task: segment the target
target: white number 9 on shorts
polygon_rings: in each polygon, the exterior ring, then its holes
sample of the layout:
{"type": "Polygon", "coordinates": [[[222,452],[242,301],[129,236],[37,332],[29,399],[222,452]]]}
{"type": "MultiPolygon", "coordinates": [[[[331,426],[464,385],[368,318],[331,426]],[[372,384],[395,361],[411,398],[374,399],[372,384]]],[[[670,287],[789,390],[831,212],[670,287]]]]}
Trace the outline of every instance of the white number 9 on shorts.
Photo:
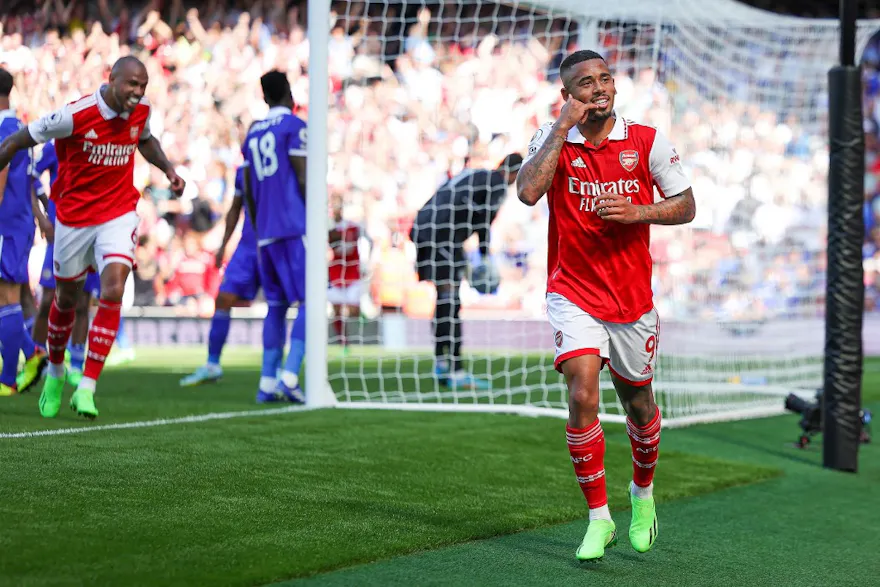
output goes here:
{"type": "Polygon", "coordinates": [[[554,331],[555,355],[554,365],[561,373],[563,361],[585,355],[596,355],[605,358],[611,372],[617,379],[634,386],[647,385],[652,381],[656,365],[659,337],[659,316],[654,308],[632,323],[612,323],[595,318],[560,294],[550,293],[547,297],[547,314],[554,331]]]}

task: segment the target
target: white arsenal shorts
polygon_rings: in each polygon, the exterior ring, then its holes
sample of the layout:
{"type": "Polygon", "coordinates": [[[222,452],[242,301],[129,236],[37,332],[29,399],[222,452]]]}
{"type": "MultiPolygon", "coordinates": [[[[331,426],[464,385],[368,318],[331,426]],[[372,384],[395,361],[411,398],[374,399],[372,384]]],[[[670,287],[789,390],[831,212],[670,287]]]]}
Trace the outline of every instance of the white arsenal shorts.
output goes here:
{"type": "Polygon", "coordinates": [[[122,263],[131,267],[134,263],[134,254],[137,241],[137,229],[139,222],[138,214],[133,211],[100,225],[84,227],[67,227],[56,219],[53,268],[56,279],[66,281],[79,281],[84,279],[91,268],[100,274],[108,263],[122,263]]]}
{"type": "Polygon", "coordinates": [[[555,352],[554,366],[561,372],[561,363],[568,359],[589,354],[601,356],[608,365],[611,373],[619,379],[632,385],[646,385],[651,382],[656,367],[659,333],[659,317],[656,309],[652,309],[637,320],[630,323],[612,323],[594,318],[559,293],[550,293],[547,297],[547,311],[549,320],[554,330],[555,352]]]}
{"type": "Polygon", "coordinates": [[[349,284],[345,287],[332,286],[328,288],[327,299],[330,304],[335,305],[360,306],[361,301],[362,285],[360,280],[349,284]]]}

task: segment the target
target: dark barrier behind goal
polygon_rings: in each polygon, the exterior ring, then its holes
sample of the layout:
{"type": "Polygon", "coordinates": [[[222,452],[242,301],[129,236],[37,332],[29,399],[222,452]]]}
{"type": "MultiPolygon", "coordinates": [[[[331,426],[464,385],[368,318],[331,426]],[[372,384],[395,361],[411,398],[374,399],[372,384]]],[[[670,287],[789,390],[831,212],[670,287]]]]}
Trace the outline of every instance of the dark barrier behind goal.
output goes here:
{"type": "Polygon", "coordinates": [[[865,230],[863,214],[864,196],[865,152],[862,106],[861,72],[855,61],[856,5],[855,0],[841,0],[841,64],[829,71],[829,143],[830,149],[828,247],[823,417],[823,463],[826,468],[856,472],[861,424],[860,416],[863,361],[862,331],[864,304],[864,273],[862,261],[862,248],[865,230]]]}

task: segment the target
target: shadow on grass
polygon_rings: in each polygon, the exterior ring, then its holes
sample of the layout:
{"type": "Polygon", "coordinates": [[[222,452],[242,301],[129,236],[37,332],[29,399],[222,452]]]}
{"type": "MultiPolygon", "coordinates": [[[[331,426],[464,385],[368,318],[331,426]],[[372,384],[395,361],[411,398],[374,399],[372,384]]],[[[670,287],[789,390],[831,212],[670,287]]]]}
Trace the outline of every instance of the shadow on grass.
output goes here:
{"type": "Polygon", "coordinates": [[[800,429],[796,427],[792,429],[792,443],[779,448],[761,441],[761,439],[776,443],[776,438],[771,439],[750,437],[746,435],[732,435],[716,428],[709,426],[700,426],[689,430],[689,434],[712,440],[717,443],[739,448],[745,448],[766,455],[782,459],[799,464],[804,464],[814,467],[821,468],[821,463],[816,460],[821,457],[815,451],[821,451],[821,440],[816,438],[811,443],[808,449],[800,449],[795,447],[793,441],[800,435],[800,429]]]}

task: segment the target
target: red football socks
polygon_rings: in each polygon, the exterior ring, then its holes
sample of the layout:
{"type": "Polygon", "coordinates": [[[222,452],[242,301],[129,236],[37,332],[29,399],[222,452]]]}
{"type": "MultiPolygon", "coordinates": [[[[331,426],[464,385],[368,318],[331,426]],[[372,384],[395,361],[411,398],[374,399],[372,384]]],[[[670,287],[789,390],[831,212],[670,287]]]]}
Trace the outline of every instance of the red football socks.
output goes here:
{"type": "Polygon", "coordinates": [[[566,425],[566,437],[576,477],[591,510],[607,505],[607,496],[604,464],[605,444],[604,434],[600,423],[597,419],[593,424],[584,428],[572,428],[566,425]]]}
{"type": "Polygon", "coordinates": [[[103,368],[106,359],[115,340],[120,321],[121,307],[120,303],[101,300],[88,333],[88,350],[83,372],[84,378],[97,380],[103,368]]]}
{"type": "Polygon", "coordinates": [[[638,426],[628,418],[626,422],[632,450],[633,470],[633,480],[635,485],[639,487],[649,487],[653,481],[655,467],[658,457],[661,423],[661,414],[658,407],[652,420],[642,428],[638,426]]]}
{"type": "Polygon", "coordinates": [[[56,300],[53,299],[50,309],[48,320],[48,327],[47,344],[50,363],[61,366],[64,362],[67,344],[71,334],[76,312],[73,308],[63,311],[58,308],[56,304],[56,300]]]}

